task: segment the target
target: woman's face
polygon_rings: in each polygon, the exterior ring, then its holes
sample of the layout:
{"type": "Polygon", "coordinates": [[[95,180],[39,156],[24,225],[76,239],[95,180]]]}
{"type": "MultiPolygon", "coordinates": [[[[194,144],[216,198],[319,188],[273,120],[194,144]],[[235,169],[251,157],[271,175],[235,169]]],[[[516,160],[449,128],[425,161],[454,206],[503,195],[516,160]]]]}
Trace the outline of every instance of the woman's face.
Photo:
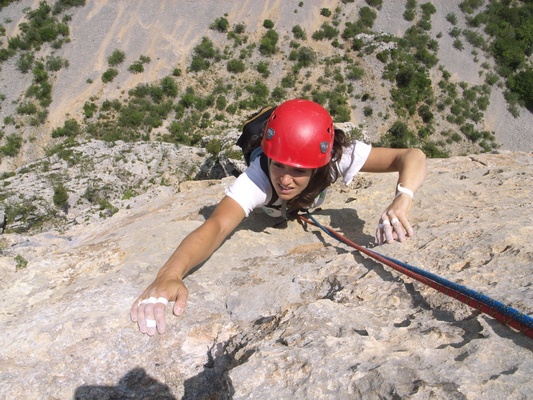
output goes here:
{"type": "Polygon", "coordinates": [[[309,184],[312,174],[313,169],[292,167],[273,160],[270,160],[270,177],[275,190],[277,193],[280,199],[288,201],[292,199],[303,191],[309,184]]]}

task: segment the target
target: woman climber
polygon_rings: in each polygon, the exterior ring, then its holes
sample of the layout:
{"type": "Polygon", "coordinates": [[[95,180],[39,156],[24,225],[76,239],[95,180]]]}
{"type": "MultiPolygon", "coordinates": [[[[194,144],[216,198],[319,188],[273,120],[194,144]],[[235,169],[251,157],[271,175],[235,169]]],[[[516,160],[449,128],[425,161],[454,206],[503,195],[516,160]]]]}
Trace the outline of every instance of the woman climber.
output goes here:
{"type": "Polygon", "coordinates": [[[396,195],[380,216],[376,234],[378,244],[402,241],[414,234],[408,215],[412,205],[414,194],[424,180],[426,171],[426,157],[420,149],[402,149],[376,148],[359,141],[349,141],[341,130],[334,129],[332,118],[323,107],[313,101],[296,99],[287,101],[273,109],[264,127],[261,144],[252,154],[250,165],[226,191],[226,195],[219,203],[211,216],[199,227],[186,237],[159,271],[155,279],[133,304],[131,310],[131,319],[138,324],[140,332],[152,335],[165,332],[165,310],[169,301],[174,301],[173,311],[176,316],[184,312],[188,295],[183,279],[190,270],[207,259],[250,212],[258,207],[263,207],[266,212],[274,216],[287,215],[300,209],[316,207],[322,203],[326,188],[339,178],[348,185],[358,172],[398,172],[396,195]]]}

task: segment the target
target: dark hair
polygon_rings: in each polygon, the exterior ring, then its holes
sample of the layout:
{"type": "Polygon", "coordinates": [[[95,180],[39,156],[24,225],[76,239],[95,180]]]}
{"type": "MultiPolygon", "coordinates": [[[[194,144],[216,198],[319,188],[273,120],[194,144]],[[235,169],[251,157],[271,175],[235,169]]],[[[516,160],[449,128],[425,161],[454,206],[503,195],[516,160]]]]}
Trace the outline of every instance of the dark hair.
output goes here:
{"type": "Polygon", "coordinates": [[[343,131],[339,129],[335,129],[334,140],[332,151],[332,157],[329,163],[324,166],[314,170],[310,181],[307,187],[296,197],[288,201],[287,207],[291,210],[297,210],[310,207],[313,203],[316,197],[325,189],[337,180],[339,176],[339,172],[335,163],[342,157],[343,149],[351,144],[350,140],[348,139],[343,131]]]}

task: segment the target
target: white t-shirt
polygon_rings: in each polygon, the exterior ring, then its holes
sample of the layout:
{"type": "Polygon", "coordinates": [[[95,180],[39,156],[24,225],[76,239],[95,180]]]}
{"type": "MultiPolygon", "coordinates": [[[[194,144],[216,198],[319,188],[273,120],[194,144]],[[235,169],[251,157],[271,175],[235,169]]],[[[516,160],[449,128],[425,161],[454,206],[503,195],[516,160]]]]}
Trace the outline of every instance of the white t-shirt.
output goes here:
{"type": "MultiPolygon", "coordinates": [[[[233,199],[242,207],[247,217],[250,213],[255,208],[267,205],[272,197],[272,187],[269,178],[261,168],[260,161],[260,157],[256,157],[250,165],[236,180],[226,191],[225,194],[233,199]]],[[[372,146],[360,141],[354,141],[351,146],[345,147],[341,158],[337,163],[337,167],[343,182],[347,185],[352,181],[354,177],[360,170],[368,158],[372,146]]],[[[325,190],[316,198],[314,203],[310,208],[318,207],[323,202],[325,195],[325,190]]],[[[262,207],[266,212],[273,217],[282,215],[280,211],[273,208],[262,207]]],[[[276,206],[281,205],[281,200],[279,199],[272,205],[276,206]]]]}

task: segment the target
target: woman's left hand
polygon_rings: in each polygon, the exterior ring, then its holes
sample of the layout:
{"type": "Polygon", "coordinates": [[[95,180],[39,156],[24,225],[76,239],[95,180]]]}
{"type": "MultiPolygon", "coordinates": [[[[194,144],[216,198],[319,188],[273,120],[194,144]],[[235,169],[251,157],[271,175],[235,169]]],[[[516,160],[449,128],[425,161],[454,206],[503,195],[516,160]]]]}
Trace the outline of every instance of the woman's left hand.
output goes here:
{"type": "Polygon", "coordinates": [[[408,219],[408,215],[413,201],[411,197],[405,194],[401,194],[396,197],[387,209],[381,214],[375,237],[376,241],[379,245],[386,243],[391,243],[396,240],[402,242],[414,235],[413,229],[408,219]]]}

